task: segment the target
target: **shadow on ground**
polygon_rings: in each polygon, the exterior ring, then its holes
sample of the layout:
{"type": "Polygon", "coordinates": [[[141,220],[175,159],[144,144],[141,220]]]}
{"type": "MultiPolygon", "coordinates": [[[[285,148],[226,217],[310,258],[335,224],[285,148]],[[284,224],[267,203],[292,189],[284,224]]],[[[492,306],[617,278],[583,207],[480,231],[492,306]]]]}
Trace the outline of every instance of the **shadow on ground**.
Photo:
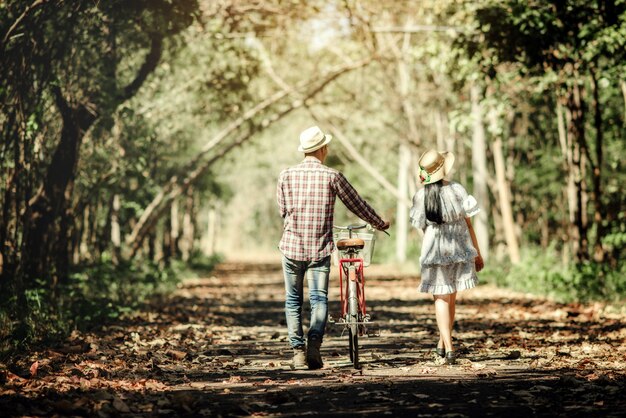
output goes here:
{"type": "MultiPolygon", "coordinates": [[[[579,307],[500,294],[497,290],[479,287],[460,300],[455,342],[462,355],[457,366],[444,366],[432,351],[437,333],[430,299],[416,294],[416,278],[395,273],[388,278],[380,274],[367,281],[371,313],[380,326],[380,337],[361,337],[362,370],[354,370],[347,356],[347,339],[339,326],[329,324],[322,351],[326,366],[319,371],[293,370],[289,362],[291,351],[286,341],[282,280],[279,265],[221,265],[213,277],[186,282],[173,296],[156,299],[139,313],[85,334],[76,333],[61,347],[42,347],[9,360],[1,376],[0,409],[7,416],[285,416],[308,415],[337,416],[543,416],[621,416],[626,405],[623,394],[626,387],[623,359],[626,328],[621,318],[605,317],[579,307]]],[[[331,290],[330,312],[338,311],[336,289],[331,290]]]]}

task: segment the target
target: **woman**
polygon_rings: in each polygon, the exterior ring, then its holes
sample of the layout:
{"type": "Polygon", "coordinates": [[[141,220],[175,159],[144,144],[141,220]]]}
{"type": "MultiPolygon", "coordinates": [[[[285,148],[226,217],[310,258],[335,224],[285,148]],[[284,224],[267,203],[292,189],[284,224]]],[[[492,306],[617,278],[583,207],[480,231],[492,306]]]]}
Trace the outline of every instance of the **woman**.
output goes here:
{"type": "Polygon", "coordinates": [[[412,225],[424,232],[420,261],[421,267],[421,279],[420,292],[433,294],[437,324],[440,333],[436,351],[439,356],[444,357],[447,364],[454,364],[456,360],[456,353],[452,344],[452,332],[455,314],[455,304],[457,291],[475,287],[479,281],[476,274],[484,266],[470,218],[480,211],[474,197],[468,194],[463,186],[458,183],[445,180],[454,163],[454,155],[449,152],[438,152],[434,150],[428,150],[419,158],[420,182],[426,186],[419,190],[414,197],[410,215],[412,225]]]}

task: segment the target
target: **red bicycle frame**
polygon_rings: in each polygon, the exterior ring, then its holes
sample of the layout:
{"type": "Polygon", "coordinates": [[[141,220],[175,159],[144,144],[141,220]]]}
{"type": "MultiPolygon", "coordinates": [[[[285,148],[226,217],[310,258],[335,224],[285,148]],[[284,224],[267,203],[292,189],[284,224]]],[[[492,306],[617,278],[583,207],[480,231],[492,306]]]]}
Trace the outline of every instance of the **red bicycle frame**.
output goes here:
{"type": "MultiPolygon", "coordinates": [[[[357,289],[357,295],[358,301],[362,315],[365,316],[366,312],[366,308],[365,293],[364,289],[365,281],[363,273],[364,263],[362,258],[343,258],[339,260],[340,301],[341,299],[341,316],[344,318],[348,311],[348,301],[344,296],[343,285],[344,263],[352,263],[357,265],[356,273],[357,289]]],[[[346,295],[348,292],[349,280],[347,277],[345,281],[346,285],[346,295]]]]}

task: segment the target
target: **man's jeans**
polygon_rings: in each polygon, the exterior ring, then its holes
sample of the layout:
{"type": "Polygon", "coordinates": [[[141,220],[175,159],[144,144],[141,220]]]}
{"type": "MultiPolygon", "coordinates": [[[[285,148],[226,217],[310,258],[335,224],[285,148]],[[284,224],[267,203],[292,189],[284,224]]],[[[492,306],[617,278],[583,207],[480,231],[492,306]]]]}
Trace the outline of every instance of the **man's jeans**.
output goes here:
{"type": "Polygon", "coordinates": [[[330,268],[330,256],[316,261],[301,261],[293,260],[283,256],[283,269],[285,281],[286,300],[285,305],[286,319],[288,330],[289,342],[293,348],[303,347],[305,343],[302,325],[303,281],[306,274],[308,282],[309,298],[311,308],[311,317],[308,337],[317,337],[321,340],[324,335],[328,312],[327,299],[330,268]]]}

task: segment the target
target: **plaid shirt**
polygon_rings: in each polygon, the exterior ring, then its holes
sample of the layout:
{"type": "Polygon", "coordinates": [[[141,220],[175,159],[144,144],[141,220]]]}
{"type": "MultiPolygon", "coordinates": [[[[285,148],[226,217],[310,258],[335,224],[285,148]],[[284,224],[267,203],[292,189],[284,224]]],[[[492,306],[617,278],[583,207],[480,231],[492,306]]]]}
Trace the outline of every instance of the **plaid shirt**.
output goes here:
{"type": "Polygon", "coordinates": [[[277,189],[277,197],[280,214],[284,219],[283,235],[280,241],[279,248],[285,257],[300,261],[315,261],[330,255],[334,247],[332,236],[334,206],[337,195],[350,211],[376,228],[381,228],[385,223],[371,206],[361,198],[355,189],[340,172],[324,165],[318,160],[314,158],[306,158],[302,163],[284,170],[280,173],[277,189]]]}

